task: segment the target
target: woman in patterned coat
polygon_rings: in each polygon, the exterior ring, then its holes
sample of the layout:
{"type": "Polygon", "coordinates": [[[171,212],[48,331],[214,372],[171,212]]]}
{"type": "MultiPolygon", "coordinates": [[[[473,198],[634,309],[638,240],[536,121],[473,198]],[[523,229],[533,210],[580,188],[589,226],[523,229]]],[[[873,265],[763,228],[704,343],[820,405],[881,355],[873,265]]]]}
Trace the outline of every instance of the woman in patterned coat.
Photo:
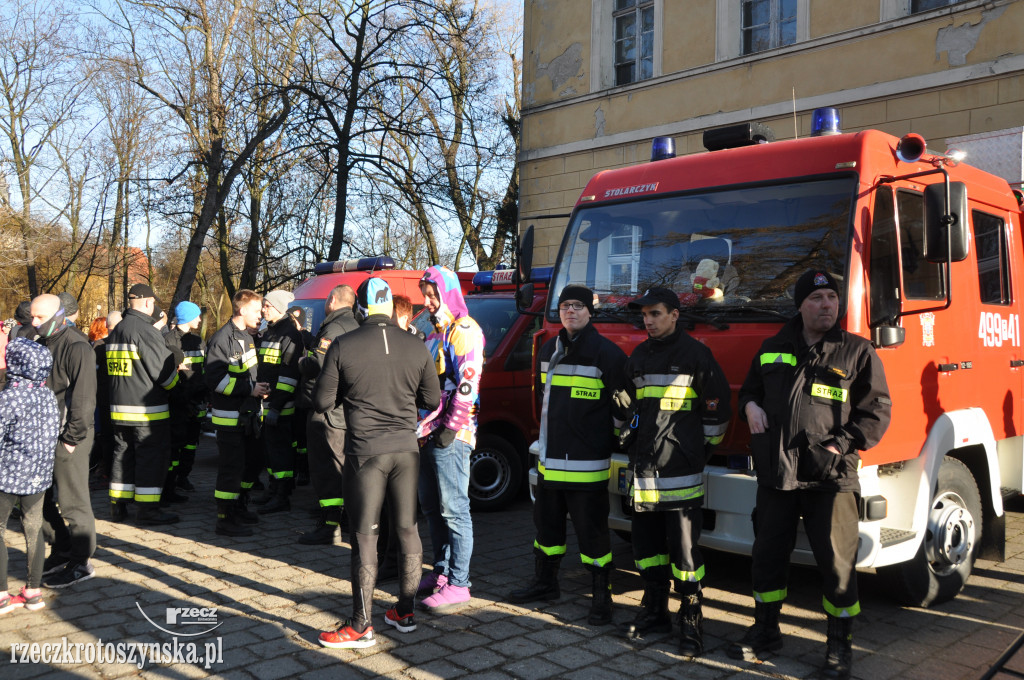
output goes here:
{"type": "Polygon", "coordinates": [[[46,348],[24,338],[15,338],[6,347],[7,383],[0,393],[0,615],[21,607],[36,610],[45,606],[39,589],[44,557],[44,545],[41,531],[42,503],[46,489],[51,485],[59,423],[56,399],[45,383],[52,367],[52,356],[46,348]],[[21,501],[22,523],[26,541],[28,564],[27,582],[18,595],[7,593],[7,549],[4,539],[7,520],[15,504],[21,501]]]}

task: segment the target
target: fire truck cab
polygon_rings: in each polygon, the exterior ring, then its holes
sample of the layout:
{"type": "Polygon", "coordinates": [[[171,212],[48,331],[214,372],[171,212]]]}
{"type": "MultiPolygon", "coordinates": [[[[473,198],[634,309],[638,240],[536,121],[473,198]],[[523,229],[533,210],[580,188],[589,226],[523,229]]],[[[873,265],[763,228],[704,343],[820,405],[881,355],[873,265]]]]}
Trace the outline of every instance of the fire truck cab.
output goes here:
{"type": "MultiPolygon", "coordinates": [[[[716,150],[677,158],[655,139],[653,162],[599,173],[588,182],[571,215],[554,269],[542,334],[549,337],[559,329],[556,293],[570,283],[587,285],[599,296],[593,320],[599,331],[629,352],[647,336],[625,304],[656,284],[676,290],[683,305],[679,322],[714,352],[733,389],[733,400],[762,341],[796,313],[792,297],[795,280],[810,267],[828,270],[840,283],[840,324],[847,331],[873,341],[884,365],[893,402],[891,426],[879,445],[863,453],[859,569],[878,569],[901,601],[921,607],[951,599],[963,588],[977,555],[1001,556],[1004,540],[1003,499],[1024,489],[1024,369],[1020,317],[1024,303],[1024,244],[1021,240],[1021,196],[1004,179],[977,169],[953,155],[931,153],[918,134],[898,138],[872,129],[848,135],[823,126],[811,137],[773,143],[758,123],[706,132],[705,145],[716,150]]],[[[750,463],[748,425],[737,416],[706,470],[702,546],[749,555],[756,482],[750,463]]],[[[612,529],[629,531],[629,462],[623,454],[614,456],[610,481],[612,529]]],[[[532,226],[524,233],[521,271],[530,271],[532,226]]],[[[808,543],[800,536],[793,561],[813,565],[808,543]]]]}

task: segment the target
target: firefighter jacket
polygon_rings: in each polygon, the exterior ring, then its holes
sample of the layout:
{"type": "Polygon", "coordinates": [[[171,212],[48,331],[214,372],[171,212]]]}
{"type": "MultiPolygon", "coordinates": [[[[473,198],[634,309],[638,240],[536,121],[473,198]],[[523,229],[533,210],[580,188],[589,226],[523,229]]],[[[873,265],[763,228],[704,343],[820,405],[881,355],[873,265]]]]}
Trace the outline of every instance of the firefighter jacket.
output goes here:
{"type": "Polygon", "coordinates": [[[172,352],[179,351],[183,356],[184,369],[179,369],[179,383],[171,392],[170,399],[176,408],[180,406],[188,411],[190,416],[205,417],[205,403],[207,390],[203,377],[205,363],[206,345],[200,336],[191,332],[185,332],[176,326],[166,334],[165,341],[172,352]]]}
{"type": "Polygon", "coordinates": [[[548,486],[583,489],[592,487],[599,490],[605,487],[610,476],[610,458],[617,427],[621,422],[614,419],[616,407],[611,395],[625,387],[625,354],[617,345],[600,335],[593,325],[588,323],[571,341],[565,329],[544,344],[538,353],[537,392],[543,395],[540,428],[538,472],[548,486]]]}
{"type": "Polygon", "coordinates": [[[860,452],[878,443],[889,425],[891,403],[882,364],[870,342],[834,326],[819,343],[809,348],[803,340],[802,319],[798,314],[774,336],[764,341],[751,366],[740,392],[738,406],[744,419],[746,404],[752,401],[766,411],[769,426],[765,433],[751,435],[751,451],[759,484],[781,490],[821,488],[843,491],[859,491],[860,452]],[[823,447],[831,443],[842,453],[838,456],[823,447]]]}
{"type": "Polygon", "coordinates": [[[261,412],[261,399],[251,395],[257,381],[257,353],[253,337],[246,330],[240,329],[230,320],[213,335],[208,343],[204,375],[205,384],[209,388],[211,423],[221,429],[251,428],[261,412]]]}
{"type": "Polygon", "coordinates": [[[626,376],[631,382],[629,394],[635,406],[635,431],[628,449],[633,474],[632,497],[635,509],[642,511],[663,510],[701,503],[704,493],[703,470],[712,446],[722,442],[730,416],[730,389],[722,370],[708,348],[688,335],[678,324],[676,331],[664,339],[648,338],[635,349],[627,362],[626,376]]]}
{"type": "Polygon", "coordinates": [[[418,450],[415,431],[418,409],[434,410],[440,401],[440,390],[433,362],[423,343],[417,338],[395,325],[387,315],[373,314],[359,328],[336,339],[327,351],[322,372],[316,386],[313,405],[317,412],[325,413],[343,405],[349,433],[345,440],[345,454],[359,457],[390,453],[413,452],[418,450]]]}
{"type": "Polygon", "coordinates": [[[53,358],[53,368],[46,381],[56,397],[60,416],[60,440],[66,444],[77,445],[89,436],[94,427],[97,387],[97,376],[95,356],[87,338],[72,326],[65,325],[48,337],[37,340],[50,351],[53,358]]]}
{"type": "Polygon", "coordinates": [[[267,382],[272,390],[266,401],[265,408],[277,411],[282,416],[294,415],[295,409],[295,399],[300,377],[298,363],[304,351],[302,336],[290,315],[284,315],[281,319],[268,326],[259,340],[257,382],[267,382]]]}
{"type": "MultiPolygon", "coordinates": [[[[311,347],[306,356],[300,359],[299,366],[301,376],[299,396],[297,398],[297,407],[305,409],[312,408],[314,388],[322,367],[328,349],[334,339],[359,327],[351,307],[343,307],[331,312],[324,320],[320,327],[311,347]]],[[[339,408],[328,413],[329,423],[335,427],[344,428],[344,419],[343,410],[339,408]]]]}
{"type": "Polygon", "coordinates": [[[484,335],[478,323],[469,316],[457,275],[446,267],[434,266],[426,270],[421,282],[435,283],[442,305],[431,318],[435,329],[426,339],[426,346],[434,360],[442,391],[441,402],[437,409],[423,417],[418,426],[418,437],[426,437],[443,428],[453,430],[457,439],[475,448],[479,406],[479,390],[484,361],[484,335]]]}
{"type": "Polygon", "coordinates": [[[152,325],[150,316],[134,309],[129,309],[105,341],[106,369],[109,387],[111,420],[115,425],[140,426],[169,418],[168,394],[178,383],[177,364],[161,333],[152,325]]]}

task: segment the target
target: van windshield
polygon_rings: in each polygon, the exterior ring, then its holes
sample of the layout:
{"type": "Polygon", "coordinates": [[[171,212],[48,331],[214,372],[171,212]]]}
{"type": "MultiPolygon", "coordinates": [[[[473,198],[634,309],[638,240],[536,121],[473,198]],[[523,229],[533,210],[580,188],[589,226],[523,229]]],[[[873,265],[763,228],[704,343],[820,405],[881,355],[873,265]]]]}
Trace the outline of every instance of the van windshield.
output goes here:
{"type": "MultiPolygon", "coordinates": [[[[666,196],[609,205],[597,205],[579,208],[571,221],[562,259],[557,265],[552,291],[571,283],[589,286],[598,296],[596,315],[620,316],[627,302],[653,286],[664,286],[678,293],[684,311],[752,320],[767,316],[793,316],[792,291],[797,278],[809,268],[823,268],[844,283],[846,276],[852,206],[855,196],[857,177],[848,176],[666,196]]],[[[557,320],[557,295],[552,295],[548,307],[549,318],[557,320]]]]}

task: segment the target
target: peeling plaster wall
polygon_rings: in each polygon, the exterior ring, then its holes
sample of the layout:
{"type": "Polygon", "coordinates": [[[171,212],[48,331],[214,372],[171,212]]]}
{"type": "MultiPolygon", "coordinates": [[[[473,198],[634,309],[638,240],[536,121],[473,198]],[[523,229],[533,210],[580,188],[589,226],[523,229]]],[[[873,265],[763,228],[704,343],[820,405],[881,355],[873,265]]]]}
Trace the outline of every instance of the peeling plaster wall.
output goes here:
{"type": "Polygon", "coordinates": [[[960,66],[967,63],[967,54],[975,48],[986,24],[1000,17],[1007,10],[1006,5],[989,10],[983,11],[979,22],[975,24],[966,22],[958,26],[950,26],[941,28],[937,31],[936,40],[936,59],[941,58],[941,52],[947,52],[949,66],[960,66]]]}
{"type": "Polygon", "coordinates": [[[560,89],[565,83],[574,78],[579,78],[583,76],[582,62],[583,45],[577,42],[572,44],[559,56],[547,63],[537,63],[535,71],[538,78],[546,77],[550,80],[552,92],[557,92],[559,97],[576,94],[576,90],[572,87],[560,89]]]}

